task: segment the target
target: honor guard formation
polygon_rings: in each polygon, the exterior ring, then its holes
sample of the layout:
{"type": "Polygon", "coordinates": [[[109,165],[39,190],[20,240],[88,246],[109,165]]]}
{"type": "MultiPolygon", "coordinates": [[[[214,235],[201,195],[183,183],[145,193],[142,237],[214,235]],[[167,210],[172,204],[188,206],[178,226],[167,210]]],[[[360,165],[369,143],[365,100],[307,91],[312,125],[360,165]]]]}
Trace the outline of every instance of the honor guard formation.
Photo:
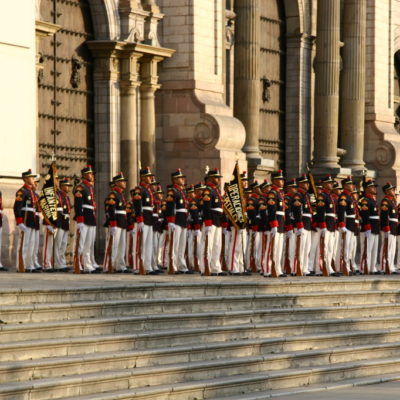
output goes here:
{"type": "MultiPolygon", "coordinates": [[[[221,175],[218,169],[207,170],[204,181],[186,186],[186,178],[181,168],[171,173],[171,181],[164,192],[149,167],[140,170],[140,181],[135,188],[127,190],[127,181],[122,172],[113,177],[104,203],[97,201],[94,188],[95,176],[91,165],[82,169],[81,179],[73,184],[68,178],[60,179],[50,171],[42,190],[38,192],[39,178],[29,170],[22,173],[23,186],[17,191],[14,204],[14,215],[19,232],[18,253],[16,263],[18,272],[67,272],[71,270],[67,263],[66,254],[69,238],[73,236],[73,273],[131,273],[143,275],[152,275],[166,272],[170,274],[233,275],[249,275],[257,273],[265,277],[306,276],[345,276],[359,274],[397,274],[400,264],[400,226],[398,220],[400,208],[396,201],[395,187],[388,183],[381,187],[383,199],[377,202],[377,186],[373,180],[364,178],[358,192],[351,176],[341,180],[326,176],[315,183],[311,174],[305,174],[295,179],[286,180],[282,171],[272,172],[271,181],[249,183],[245,172],[239,172],[236,181],[227,182],[221,192],[221,175]],[[104,206],[106,219],[104,225],[107,232],[103,263],[100,267],[96,262],[94,249],[96,236],[98,206],[104,206]],[[41,228],[43,232],[43,246],[39,246],[41,228]],[[399,250],[396,262],[396,246],[399,250]]],[[[0,192],[0,240],[2,221],[2,205],[0,192]]],[[[0,271],[4,269],[0,259],[0,271]]]]}

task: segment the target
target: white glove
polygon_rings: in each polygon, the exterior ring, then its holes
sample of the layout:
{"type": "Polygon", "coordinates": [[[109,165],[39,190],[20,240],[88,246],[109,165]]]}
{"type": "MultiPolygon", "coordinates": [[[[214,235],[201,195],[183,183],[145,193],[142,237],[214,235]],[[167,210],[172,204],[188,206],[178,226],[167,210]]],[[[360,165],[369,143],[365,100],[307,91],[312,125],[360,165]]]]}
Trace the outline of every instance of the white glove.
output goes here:
{"type": "Polygon", "coordinates": [[[137,224],[137,230],[140,232],[142,232],[144,227],[144,222],[140,222],[138,223],[137,224]]]}
{"type": "Polygon", "coordinates": [[[168,225],[170,231],[173,232],[176,230],[176,224],[171,222],[169,222],[168,225]]]}
{"type": "Polygon", "coordinates": [[[77,224],[77,228],[80,232],[82,230],[85,224],[83,223],[79,223],[77,224]]]}
{"type": "Polygon", "coordinates": [[[130,234],[133,236],[136,234],[137,230],[135,227],[134,229],[130,230],[129,233],[130,234]]]}
{"type": "Polygon", "coordinates": [[[201,232],[201,231],[197,229],[193,231],[194,238],[195,237],[196,237],[200,236],[201,232]]]}
{"type": "Polygon", "coordinates": [[[324,237],[327,231],[327,228],[317,228],[317,231],[320,232],[321,232],[321,236],[324,237]]]}
{"type": "Polygon", "coordinates": [[[271,227],[271,236],[276,236],[274,235],[278,232],[278,228],[277,227],[273,227],[272,229],[271,227]]]}
{"type": "Polygon", "coordinates": [[[293,235],[293,230],[290,230],[286,232],[286,236],[289,240],[293,235]]]}
{"type": "Polygon", "coordinates": [[[227,228],[223,228],[223,233],[225,236],[228,232],[228,229],[227,228]]]}
{"type": "Polygon", "coordinates": [[[371,239],[372,234],[371,230],[366,230],[365,233],[367,237],[367,239],[371,239]]]}
{"type": "Polygon", "coordinates": [[[390,232],[391,231],[386,231],[388,232],[384,232],[384,238],[389,238],[390,232]]]}
{"type": "Polygon", "coordinates": [[[17,225],[18,229],[22,232],[26,232],[27,230],[27,226],[25,224],[21,223],[22,224],[17,225]]]}
{"type": "Polygon", "coordinates": [[[297,228],[296,234],[297,236],[301,236],[304,235],[305,231],[304,228],[299,228],[298,230],[297,228]]]}
{"type": "Polygon", "coordinates": [[[338,229],[341,231],[339,232],[343,233],[347,233],[348,231],[346,227],[342,227],[338,229]]]}
{"type": "Polygon", "coordinates": [[[269,232],[270,231],[264,231],[263,234],[264,236],[268,236],[269,232]]]}
{"type": "Polygon", "coordinates": [[[204,231],[205,235],[209,235],[211,231],[211,226],[206,226],[204,229],[204,231]]]}
{"type": "Polygon", "coordinates": [[[49,233],[53,234],[54,233],[54,229],[53,226],[50,225],[46,225],[46,227],[49,232],[49,233]]]}
{"type": "Polygon", "coordinates": [[[115,236],[115,235],[117,231],[117,227],[114,226],[110,228],[110,232],[111,236],[115,236]]]}

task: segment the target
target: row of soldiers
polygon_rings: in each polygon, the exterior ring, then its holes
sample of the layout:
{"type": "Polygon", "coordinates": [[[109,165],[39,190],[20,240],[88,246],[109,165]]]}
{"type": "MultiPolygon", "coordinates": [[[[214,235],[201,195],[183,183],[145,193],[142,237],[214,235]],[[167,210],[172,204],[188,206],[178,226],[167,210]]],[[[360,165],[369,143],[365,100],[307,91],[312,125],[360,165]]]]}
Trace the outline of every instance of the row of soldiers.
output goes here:
{"type": "Polygon", "coordinates": [[[378,205],[376,183],[372,180],[364,181],[362,197],[356,190],[351,177],[342,180],[341,185],[329,175],[321,179],[315,193],[310,195],[310,182],[308,174],[286,182],[282,171],[273,172],[270,181],[248,183],[246,173],[240,174],[244,187],[243,202],[247,223],[244,228],[237,227],[224,208],[224,195],[220,190],[222,176],[216,168],[207,172],[203,183],[187,186],[183,172],[179,169],[171,173],[171,183],[164,194],[150,168],[140,169],[140,183],[125,196],[127,180],[121,172],[110,181],[110,190],[104,203],[106,218],[105,226],[107,233],[105,256],[102,268],[96,263],[94,249],[97,221],[97,204],[94,191],[94,171],[90,165],[82,169],[82,179],[73,189],[74,201],[72,205],[68,195],[73,186],[67,178],[58,181],[57,200],[57,226],[44,222],[45,234],[43,249],[43,266],[38,261],[40,211],[38,205],[37,178],[30,170],[21,174],[25,184],[16,194],[14,209],[17,226],[21,232],[17,264],[19,271],[35,272],[41,269],[45,271],[68,271],[65,254],[68,242],[72,209],[76,223],[74,252],[75,272],[95,273],[104,271],[126,273],[157,274],[166,271],[171,274],[190,274],[197,272],[206,275],[240,275],[258,272],[263,276],[310,275],[335,275],[398,273],[395,265],[396,239],[400,240],[395,188],[389,183],[383,186],[384,197],[378,205]],[[355,260],[360,253],[359,262],[355,260]]]}

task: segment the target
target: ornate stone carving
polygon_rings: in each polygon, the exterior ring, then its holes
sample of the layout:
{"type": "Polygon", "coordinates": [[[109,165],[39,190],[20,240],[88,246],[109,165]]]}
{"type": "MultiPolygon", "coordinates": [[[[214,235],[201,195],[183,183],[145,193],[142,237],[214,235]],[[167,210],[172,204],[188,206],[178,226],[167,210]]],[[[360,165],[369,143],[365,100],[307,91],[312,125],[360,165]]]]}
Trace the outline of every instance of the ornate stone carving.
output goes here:
{"type": "Polygon", "coordinates": [[[82,67],[82,63],[77,57],[73,56],[71,59],[72,71],[70,81],[72,87],[77,89],[80,85],[81,80],[79,71],[82,67]]]}
{"type": "Polygon", "coordinates": [[[121,0],[119,6],[119,10],[121,22],[121,39],[136,43],[142,42],[144,39],[144,29],[145,19],[148,15],[148,12],[144,11],[142,7],[141,2],[136,0],[121,0]]]}
{"type": "Polygon", "coordinates": [[[263,102],[269,102],[271,99],[271,95],[270,90],[271,82],[268,78],[264,77],[263,79],[262,77],[262,83],[263,87],[262,94],[262,98],[263,102]]]}
{"type": "Polygon", "coordinates": [[[376,150],[375,160],[378,167],[388,167],[392,165],[393,165],[395,157],[394,150],[392,146],[387,142],[384,142],[380,144],[380,145],[376,150]]]}
{"type": "Polygon", "coordinates": [[[203,150],[208,147],[212,146],[214,143],[216,139],[212,126],[205,122],[200,122],[195,126],[194,133],[194,140],[195,144],[203,150]]]}
{"type": "Polygon", "coordinates": [[[225,10],[225,45],[227,49],[229,49],[234,45],[235,35],[235,21],[236,15],[233,11],[229,10],[225,10]]]}

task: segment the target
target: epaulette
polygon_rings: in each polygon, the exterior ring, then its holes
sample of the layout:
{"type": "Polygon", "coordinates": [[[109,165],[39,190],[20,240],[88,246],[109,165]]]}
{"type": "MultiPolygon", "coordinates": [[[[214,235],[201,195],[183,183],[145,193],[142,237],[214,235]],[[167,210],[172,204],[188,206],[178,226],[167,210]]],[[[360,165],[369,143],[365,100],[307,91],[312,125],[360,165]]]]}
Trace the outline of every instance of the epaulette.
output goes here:
{"type": "Polygon", "coordinates": [[[16,196],[16,201],[22,201],[23,199],[23,194],[24,194],[22,190],[21,189],[17,191],[16,196]]]}

